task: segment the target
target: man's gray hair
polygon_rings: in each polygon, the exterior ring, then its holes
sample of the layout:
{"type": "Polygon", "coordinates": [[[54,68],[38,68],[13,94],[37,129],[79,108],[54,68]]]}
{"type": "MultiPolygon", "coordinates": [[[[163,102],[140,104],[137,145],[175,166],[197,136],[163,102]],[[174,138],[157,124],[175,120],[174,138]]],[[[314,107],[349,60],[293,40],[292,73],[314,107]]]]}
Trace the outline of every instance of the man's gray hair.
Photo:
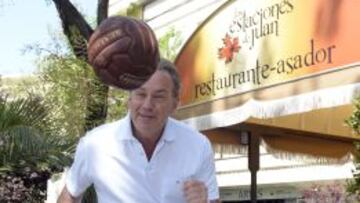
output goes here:
{"type": "Polygon", "coordinates": [[[179,96],[181,85],[180,77],[176,69],[176,67],[171,61],[161,58],[157,68],[157,70],[162,71],[163,71],[169,74],[172,80],[173,84],[173,96],[177,98],[179,97],[179,96]]]}

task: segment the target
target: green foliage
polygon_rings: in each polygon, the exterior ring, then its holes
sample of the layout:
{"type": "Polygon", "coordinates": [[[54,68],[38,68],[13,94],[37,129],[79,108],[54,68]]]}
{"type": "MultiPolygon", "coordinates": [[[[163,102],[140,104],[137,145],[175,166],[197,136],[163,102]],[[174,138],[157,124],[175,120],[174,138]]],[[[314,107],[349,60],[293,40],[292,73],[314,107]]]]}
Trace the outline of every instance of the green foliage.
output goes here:
{"type": "Polygon", "coordinates": [[[126,10],[126,16],[130,16],[138,19],[142,19],[143,11],[143,7],[140,5],[136,3],[131,3],[127,9],[126,10]]]}
{"type": "Polygon", "coordinates": [[[87,94],[91,95],[90,89],[87,85],[91,71],[83,61],[79,60],[74,57],[66,55],[49,54],[49,55],[43,57],[39,63],[40,73],[40,79],[43,85],[42,88],[43,94],[46,95],[45,102],[53,105],[51,112],[56,126],[62,126],[61,134],[73,137],[80,136],[84,134],[83,128],[86,109],[87,94]]]}
{"type": "Polygon", "coordinates": [[[3,172],[15,171],[20,172],[26,168],[30,168],[32,170],[37,170],[41,171],[46,170],[60,170],[64,164],[69,164],[70,160],[70,156],[68,152],[74,147],[74,142],[70,139],[66,139],[56,134],[57,128],[53,125],[48,113],[49,106],[48,108],[38,97],[30,97],[23,99],[10,99],[6,97],[2,97],[0,100],[0,173],[3,172]]]}
{"type": "Polygon", "coordinates": [[[119,10],[116,14],[116,15],[125,16],[130,16],[138,19],[142,19],[143,15],[143,8],[140,4],[136,3],[132,2],[134,3],[131,3],[126,7],[121,10],[119,10]]]}
{"type": "Polygon", "coordinates": [[[349,119],[346,120],[346,122],[359,136],[360,134],[360,97],[358,97],[354,102],[354,107],[355,109],[349,119]]]}
{"type": "Polygon", "coordinates": [[[30,94],[34,94],[36,91],[35,87],[37,86],[39,82],[38,78],[32,75],[26,75],[28,76],[11,77],[7,77],[1,78],[0,83],[0,94],[4,94],[5,95],[9,94],[18,96],[25,97],[30,94]]]}
{"type": "MultiPolygon", "coordinates": [[[[354,157],[354,161],[355,169],[353,172],[353,179],[352,179],[348,181],[347,190],[350,193],[356,195],[360,200],[360,142],[355,142],[357,143],[354,143],[356,147],[356,153],[354,157]]],[[[346,121],[346,122],[353,130],[358,135],[360,135],[360,95],[354,102],[354,108],[355,108],[352,114],[346,121]]]]}
{"type": "Polygon", "coordinates": [[[74,53],[77,58],[83,61],[85,61],[87,57],[87,42],[85,38],[81,36],[80,31],[77,27],[73,26],[70,26],[70,29],[71,37],[68,37],[69,42],[72,46],[72,49],[74,53]]]}
{"type": "Polygon", "coordinates": [[[176,31],[175,28],[172,27],[162,36],[159,39],[159,46],[160,52],[162,57],[167,59],[171,61],[174,61],[176,57],[180,47],[182,43],[181,33],[180,31],[176,31]]]}
{"type": "Polygon", "coordinates": [[[357,151],[354,158],[355,169],[353,172],[353,179],[349,180],[347,184],[347,190],[348,192],[357,196],[360,201],[360,143],[358,142],[359,143],[355,143],[356,149],[357,151]]]}
{"type": "Polygon", "coordinates": [[[110,88],[108,100],[108,108],[107,121],[109,122],[117,120],[122,117],[126,115],[127,111],[127,106],[128,92],[127,92],[123,90],[114,88],[110,88]]]}
{"type": "MultiPolygon", "coordinates": [[[[57,125],[62,127],[62,133],[69,136],[82,136],[84,133],[84,128],[85,118],[89,100],[93,100],[92,103],[96,103],[99,98],[98,96],[103,92],[95,86],[90,85],[95,83],[90,81],[96,77],[90,66],[83,61],[71,56],[48,55],[41,60],[40,65],[40,77],[44,87],[45,97],[45,102],[54,104],[52,111],[53,116],[57,125]]],[[[113,120],[123,115],[126,110],[125,104],[126,94],[125,92],[118,90],[111,89],[109,95],[108,101],[109,107],[108,120],[113,120]]]]}
{"type": "Polygon", "coordinates": [[[63,166],[70,164],[72,158],[70,154],[74,151],[75,140],[62,137],[57,134],[57,128],[53,125],[48,113],[50,107],[44,104],[42,100],[37,97],[30,95],[26,98],[11,98],[2,95],[0,98],[0,202],[43,202],[45,197],[46,183],[51,173],[61,171],[63,166]]]}
{"type": "MultiPolygon", "coordinates": [[[[76,58],[70,47],[68,41],[63,37],[53,34],[52,39],[52,43],[47,47],[28,47],[28,51],[35,51],[39,56],[38,62],[39,74],[39,82],[35,89],[40,94],[44,97],[44,102],[52,105],[51,114],[54,124],[60,128],[59,133],[64,136],[77,137],[84,135],[85,120],[87,111],[92,108],[89,104],[100,103],[104,93],[96,84],[97,80],[92,68],[84,60],[76,58]]],[[[107,121],[111,121],[117,119],[126,113],[126,104],[127,94],[123,90],[111,89],[108,95],[108,108],[107,121]]]]}

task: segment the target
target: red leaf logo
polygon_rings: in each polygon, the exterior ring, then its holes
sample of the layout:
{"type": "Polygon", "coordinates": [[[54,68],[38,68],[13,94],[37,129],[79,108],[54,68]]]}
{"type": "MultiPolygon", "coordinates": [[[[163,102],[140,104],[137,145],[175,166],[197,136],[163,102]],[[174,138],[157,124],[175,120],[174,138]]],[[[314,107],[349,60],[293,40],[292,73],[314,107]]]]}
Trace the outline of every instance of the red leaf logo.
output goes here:
{"type": "Polygon", "coordinates": [[[233,59],[234,53],[238,53],[240,49],[238,37],[232,38],[227,34],[226,33],[225,38],[221,39],[223,40],[223,47],[219,48],[218,53],[219,58],[222,59],[224,58],[225,59],[225,63],[228,63],[232,61],[233,59]]]}

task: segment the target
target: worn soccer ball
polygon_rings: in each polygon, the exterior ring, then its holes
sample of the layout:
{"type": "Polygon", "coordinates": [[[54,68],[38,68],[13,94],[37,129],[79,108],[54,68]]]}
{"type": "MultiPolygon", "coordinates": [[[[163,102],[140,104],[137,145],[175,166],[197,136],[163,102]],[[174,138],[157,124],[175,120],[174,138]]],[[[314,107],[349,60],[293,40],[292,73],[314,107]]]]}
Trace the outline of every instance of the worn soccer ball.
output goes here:
{"type": "Polygon", "coordinates": [[[160,59],[158,45],[156,37],[151,28],[143,21],[128,17],[120,16],[116,16],[105,19],[96,29],[90,38],[88,46],[88,59],[98,77],[106,84],[128,90],[134,89],[139,87],[148,80],[155,71],[160,59]]]}

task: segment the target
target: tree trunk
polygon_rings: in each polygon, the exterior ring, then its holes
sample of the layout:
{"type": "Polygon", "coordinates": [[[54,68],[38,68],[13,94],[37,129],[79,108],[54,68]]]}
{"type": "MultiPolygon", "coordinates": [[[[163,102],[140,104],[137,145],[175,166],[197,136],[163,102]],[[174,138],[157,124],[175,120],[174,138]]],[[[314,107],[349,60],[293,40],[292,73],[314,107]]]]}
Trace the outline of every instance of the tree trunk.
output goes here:
{"type": "Polygon", "coordinates": [[[108,11],[109,1],[107,0],[98,0],[97,15],[97,21],[98,25],[105,19],[108,17],[108,11]]]}
{"type": "MultiPolygon", "coordinates": [[[[87,55],[87,43],[93,31],[91,27],[80,13],[69,0],[52,0],[55,5],[62,23],[63,31],[69,41],[73,51],[76,57],[85,61],[88,62],[87,55]]],[[[108,103],[107,103],[109,87],[101,82],[98,78],[92,78],[88,83],[89,90],[87,94],[86,111],[85,123],[84,130],[87,131],[105,122],[107,111],[108,103]]],[[[108,13],[108,0],[98,0],[97,22],[98,24],[107,17],[108,13]]]]}

